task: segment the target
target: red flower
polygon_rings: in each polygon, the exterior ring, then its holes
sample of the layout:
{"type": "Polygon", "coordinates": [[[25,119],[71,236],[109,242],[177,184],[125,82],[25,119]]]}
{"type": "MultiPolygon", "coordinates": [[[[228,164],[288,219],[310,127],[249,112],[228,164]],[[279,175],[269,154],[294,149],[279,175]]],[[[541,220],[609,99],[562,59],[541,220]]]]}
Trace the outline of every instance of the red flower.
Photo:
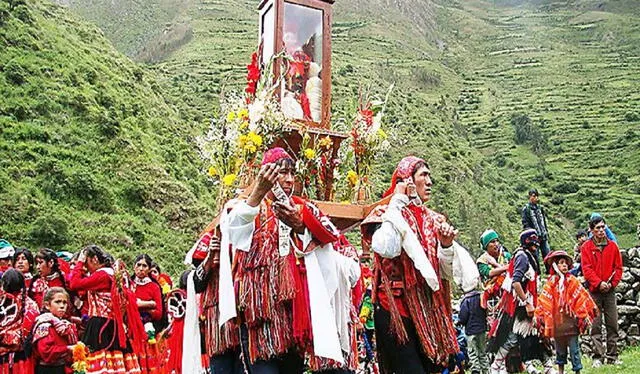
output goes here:
{"type": "Polygon", "coordinates": [[[255,96],[256,91],[257,83],[260,78],[260,69],[258,63],[258,55],[255,51],[252,55],[252,59],[251,64],[247,65],[247,85],[244,91],[251,97],[255,96]]]}
{"type": "Polygon", "coordinates": [[[371,126],[373,121],[373,118],[374,114],[372,110],[368,109],[361,109],[360,112],[360,114],[366,122],[367,126],[371,126]]]}

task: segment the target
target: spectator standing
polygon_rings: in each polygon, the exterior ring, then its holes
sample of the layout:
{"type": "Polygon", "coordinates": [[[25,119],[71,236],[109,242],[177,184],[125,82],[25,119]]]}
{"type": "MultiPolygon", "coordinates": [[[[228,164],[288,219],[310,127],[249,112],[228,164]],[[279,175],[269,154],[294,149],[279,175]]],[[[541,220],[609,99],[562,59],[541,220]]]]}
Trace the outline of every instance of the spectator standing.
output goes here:
{"type": "Polygon", "coordinates": [[[587,282],[589,290],[600,311],[601,316],[596,317],[591,333],[593,345],[593,366],[598,367],[602,365],[602,360],[606,359],[607,363],[620,364],[617,348],[618,332],[618,319],[617,304],[614,291],[622,277],[622,259],[620,251],[616,243],[608,239],[605,232],[606,225],[602,216],[596,216],[588,223],[593,237],[584,244],[581,249],[582,269],[587,282]],[[603,344],[602,327],[602,316],[606,327],[606,352],[603,344]]]}
{"type": "Polygon", "coordinates": [[[485,351],[487,340],[486,334],[487,328],[487,314],[485,309],[481,307],[481,298],[482,294],[474,287],[464,290],[465,292],[463,299],[460,306],[459,319],[459,323],[464,326],[467,339],[467,345],[470,365],[472,374],[483,374],[488,373],[489,367],[489,361],[485,351]]]}
{"type": "Polygon", "coordinates": [[[556,352],[556,360],[559,370],[559,374],[564,374],[564,369],[568,359],[567,348],[569,351],[573,371],[578,374],[582,369],[581,355],[579,343],[579,335],[589,330],[598,310],[591,296],[576,277],[569,273],[571,266],[572,258],[564,251],[554,251],[545,258],[545,262],[551,269],[551,274],[538,298],[538,302],[535,312],[535,319],[543,336],[554,339],[556,352]]]}
{"type": "MultiPolygon", "coordinates": [[[[605,234],[608,240],[609,240],[613,241],[617,243],[617,238],[616,236],[606,223],[603,216],[599,213],[593,212],[590,217],[590,221],[596,218],[602,218],[603,222],[605,222],[605,234]]],[[[590,231],[588,235],[589,239],[593,237],[593,233],[590,231]]]]}
{"type": "Polygon", "coordinates": [[[497,313],[497,306],[503,292],[502,285],[506,277],[510,261],[512,257],[511,253],[501,244],[499,234],[492,229],[488,229],[481,235],[480,240],[481,247],[484,252],[476,261],[478,270],[482,278],[484,289],[484,300],[486,300],[487,318],[487,323],[490,325],[496,317],[497,313]]]}
{"type": "MultiPolygon", "coordinates": [[[[522,222],[523,230],[530,229],[535,229],[540,245],[539,251],[544,259],[550,251],[549,236],[546,219],[546,215],[542,206],[539,202],[539,194],[537,189],[531,189],[528,194],[529,198],[528,203],[523,207],[522,214],[522,222]]],[[[540,258],[540,253],[537,253],[538,258],[540,258]]],[[[550,271],[547,267],[547,273],[550,271]]]]}

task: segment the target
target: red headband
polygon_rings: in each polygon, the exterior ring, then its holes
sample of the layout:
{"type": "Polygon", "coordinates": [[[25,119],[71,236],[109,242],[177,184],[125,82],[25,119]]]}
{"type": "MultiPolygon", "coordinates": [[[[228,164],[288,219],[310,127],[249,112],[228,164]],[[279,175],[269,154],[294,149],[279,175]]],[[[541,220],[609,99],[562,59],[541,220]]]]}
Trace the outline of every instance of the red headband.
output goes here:
{"type": "Polygon", "coordinates": [[[426,163],[423,159],[413,156],[407,156],[400,161],[397,166],[392,176],[390,188],[384,193],[383,197],[393,194],[398,181],[398,179],[405,179],[411,177],[416,164],[420,162],[426,163]]]}

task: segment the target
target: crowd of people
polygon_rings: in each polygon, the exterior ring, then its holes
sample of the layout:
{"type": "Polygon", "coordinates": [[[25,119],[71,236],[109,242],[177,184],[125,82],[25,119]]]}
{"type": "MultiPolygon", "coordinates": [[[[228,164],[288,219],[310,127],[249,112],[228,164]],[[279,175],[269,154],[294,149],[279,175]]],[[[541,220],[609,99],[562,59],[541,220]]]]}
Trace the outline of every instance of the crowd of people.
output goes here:
{"type": "Polygon", "coordinates": [[[570,356],[573,372],[581,371],[579,335],[592,331],[595,365],[617,362],[617,319],[614,289],[621,278],[622,264],[619,250],[601,215],[592,215],[588,232],[580,233],[574,258],[564,251],[552,251],[544,213],[534,189],[524,210],[520,245],[512,254],[502,245],[498,232],[488,229],[479,237],[483,253],[476,261],[456,239],[457,231],[444,216],[426,207],[431,197],[432,179],[427,161],[409,155],[396,166],[386,193],[388,204],[378,206],[361,222],[362,249],[372,253],[372,263],[361,261],[355,248],[314,203],[295,195],[295,161],[283,148],[273,148],[266,152],[252,189],[225,203],[220,214],[185,255],[187,268],[174,289],[172,281],[146,253],[136,256],[131,274],[124,263],[96,245],[87,246],[74,255],[43,248],[34,253],[0,240],[0,269],[2,284],[0,299],[0,373],[304,373],[354,373],[364,367],[374,373],[441,373],[458,371],[476,373],[539,372],[536,363],[542,364],[546,374],[554,371],[554,362],[562,374],[570,356]],[[453,308],[452,295],[456,287],[464,292],[458,311],[453,308]],[[607,329],[606,352],[602,340],[602,315],[607,329]]]}

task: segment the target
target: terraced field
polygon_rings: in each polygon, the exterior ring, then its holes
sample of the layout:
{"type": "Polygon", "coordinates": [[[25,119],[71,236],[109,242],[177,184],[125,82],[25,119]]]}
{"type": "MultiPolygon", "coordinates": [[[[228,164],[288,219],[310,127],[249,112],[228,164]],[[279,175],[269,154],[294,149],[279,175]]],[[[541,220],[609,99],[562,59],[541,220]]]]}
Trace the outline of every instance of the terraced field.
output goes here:
{"type": "MultiPolygon", "coordinates": [[[[338,0],[334,6],[333,43],[333,119],[337,128],[349,122],[359,87],[369,85],[382,94],[391,83],[396,84],[388,110],[388,119],[397,134],[391,156],[381,158],[374,178],[378,192],[383,190],[396,160],[410,152],[427,157],[432,163],[437,183],[434,206],[447,213],[462,230],[463,241],[473,248],[480,232],[491,225],[505,234],[509,246],[513,246],[519,229],[518,209],[525,201],[527,188],[539,187],[552,218],[553,245],[569,248],[575,226],[583,226],[590,211],[602,211],[613,229],[622,236],[623,245],[632,245],[640,202],[640,118],[638,81],[640,77],[640,3],[619,0],[554,2],[549,0],[439,1],[338,0]],[[538,134],[535,148],[528,142],[514,141],[514,114],[538,134]]],[[[162,62],[148,66],[159,79],[167,101],[175,106],[195,136],[215,113],[220,92],[242,86],[245,65],[257,42],[257,0],[195,0],[178,5],[171,11],[188,24],[189,40],[171,36],[145,45],[160,45],[162,62]]],[[[132,7],[146,7],[145,3],[125,3],[132,7]]]]}
{"type": "Polygon", "coordinates": [[[460,121],[470,129],[472,143],[486,155],[536,184],[554,205],[552,211],[581,226],[591,211],[603,212],[613,227],[624,233],[631,233],[638,221],[637,208],[640,204],[640,172],[640,109],[640,22],[637,15],[598,11],[553,10],[524,7],[487,7],[487,3],[467,2],[464,10],[455,12],[462,22],[472,13],[482,22],[460,24],[458,37],[470,51],[464,85],[459,96],[458,110],[460,121]],[[514,130],[510,123],[511,115],[518,112],[528,115],[541,130],[547,144],[547,150],[537,155],[524,146],[516,146],[513,141],[514,130]]]}

